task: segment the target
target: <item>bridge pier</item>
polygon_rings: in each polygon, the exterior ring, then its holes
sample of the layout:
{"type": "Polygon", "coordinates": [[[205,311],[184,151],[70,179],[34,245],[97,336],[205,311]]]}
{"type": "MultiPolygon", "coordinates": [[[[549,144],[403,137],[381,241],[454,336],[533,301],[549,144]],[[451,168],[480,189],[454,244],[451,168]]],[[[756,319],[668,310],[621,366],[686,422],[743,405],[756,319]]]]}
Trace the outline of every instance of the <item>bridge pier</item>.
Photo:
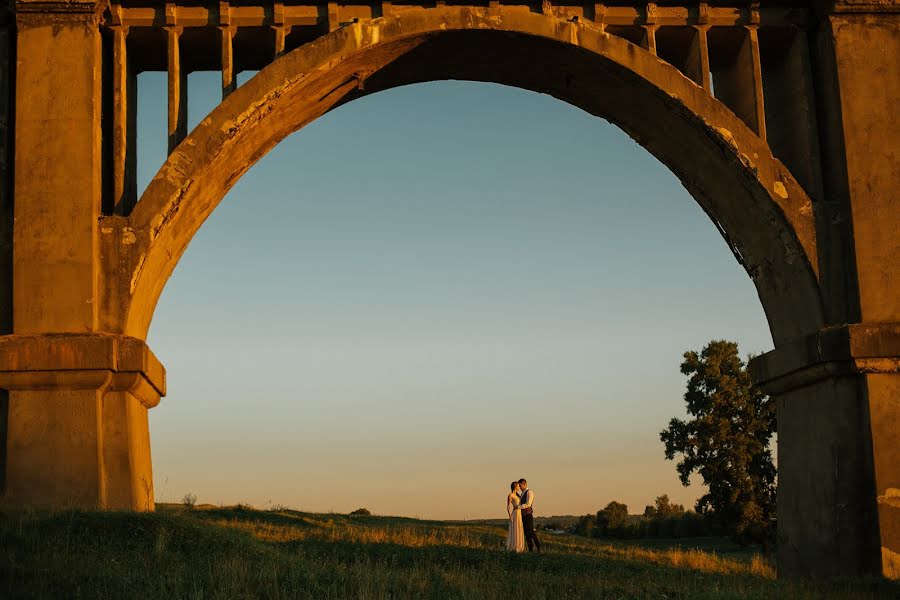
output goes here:
{"type": "Polygon", "coordinates": [[[803,340],[784,345],[750,362],[754,379],[776,400],[778,413],[778,573],[822,577],[849,576],[868,573],[900,578],[900,450],[896,443],[900,425],[900,373],[896,373],[900,355],[900,324],[860,325],[829,327],[803,340]]]}
{"type": "Polygon", "coordinates": [[[157,404],[165,389],[165,374],[162,366],[142,341],[124,336],[104,334],[56,334],[0,336],[0,386],[10,391],[7,442],[6,500],[15,505],[62,507],[71,506],[144,510],[152,510],[154,505],[147,410],[157,404]]]}
{"type": "Polygon", "coordinates": [[[814,202],[820,283],[829,327],[794,342],[778,344],[775,350],[751,362],[755,378],[778,402],[778,574],[828,577],[872,573],[900,579],[900,383],[900,216],[896,198],[900,183],[900,164],[897,153],[900,125],[896,107],[900,92],[900,73],[895,66],[900,47],[900,1],[829,0],[820,2],[810,34],[810,52],[821,167],[800,168],[814,202]]]}

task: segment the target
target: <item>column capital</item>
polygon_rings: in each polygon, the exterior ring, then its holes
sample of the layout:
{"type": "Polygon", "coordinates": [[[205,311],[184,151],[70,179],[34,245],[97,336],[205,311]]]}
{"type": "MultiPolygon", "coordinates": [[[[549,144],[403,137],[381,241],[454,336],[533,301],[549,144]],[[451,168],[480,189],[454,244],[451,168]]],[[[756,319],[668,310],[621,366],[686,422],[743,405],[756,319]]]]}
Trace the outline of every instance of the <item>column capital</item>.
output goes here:
{"type": "Polygon", "coordinates": [[[849,324],[827,327],[804,338],[783,345],[750,361],[750,371],[755,383],[768,393],[778,394],[809,385],[825,378],[866,373],[900,373],[900,322],[878,322],[849,324]]]}
{"type": "Polygon", "coordinates": [[[127,391],[138,397],[148,408],[156,405],[166,392],[165,369],[143,340],[122,335],[105,333],[63,333],[65,334],[10,335],[0,336],[0,388],[15,390],[92,389],[107,391],[127,391]]]}

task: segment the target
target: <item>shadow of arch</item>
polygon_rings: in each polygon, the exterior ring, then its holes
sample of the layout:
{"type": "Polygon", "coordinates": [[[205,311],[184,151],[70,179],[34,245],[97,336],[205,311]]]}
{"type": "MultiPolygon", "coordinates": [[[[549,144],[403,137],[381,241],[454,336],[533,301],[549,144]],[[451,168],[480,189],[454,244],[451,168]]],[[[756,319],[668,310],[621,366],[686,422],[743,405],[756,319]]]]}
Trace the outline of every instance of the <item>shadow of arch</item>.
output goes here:
{"type": "MultiPolygon", "coordinates": [[[[348,25],[282,56],[225,99],[185,139],[162,166],[127,220],[108,218],[108,223],[120,229],[119,239],[129,238],[128,246],[106,251],[119,259],[107,275],[115,283],[105,307],[122,307],[123,313],[107,315],[109,329],[144,339],[161,291],[192,237],[239,177],[276,144],[326,112],[361,95],[412,83],[445,79],[461,79],[499,83],[548,94],[616,124],[671,169],[714,222],[756,285],[776,345],[820,328],[824,321],[816,268],[816,243],[812,209],[808,196],[762,140],[724,106],[674,68],[648,52],[588,25],[511,8],[444,7],[416,10],[348,25]]],[[[376,152],[379,140],[347,139],[347,143],[370,144],[376,152]]],[[[541,154],[554,149],[535,148],[535,163],[539,166],[541,154]]]]}

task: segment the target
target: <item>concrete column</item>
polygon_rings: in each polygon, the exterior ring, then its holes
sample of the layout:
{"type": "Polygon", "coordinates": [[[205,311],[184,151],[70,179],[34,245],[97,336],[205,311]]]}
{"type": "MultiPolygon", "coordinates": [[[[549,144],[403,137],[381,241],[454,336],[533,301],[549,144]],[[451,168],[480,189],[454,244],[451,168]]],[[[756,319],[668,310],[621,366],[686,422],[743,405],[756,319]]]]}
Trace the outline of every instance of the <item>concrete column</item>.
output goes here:
{"type": "Polygon", "coordinates": [[[760,50],[758,36],[758,28],[754,26],[747,27],[747,49],[752,71],[752,113],[750,126],[763,140],[767,140],[767,133],[765,116],[763,86],[761,67],[760,50]]]}
{"type": "Polygon", "coordinates": [[[6,460],[7,474],[5,501],[15,505],[31,506],[105,508],[152,510],[154,505],[147,410],[157,404],[165,389],[165,373],[160,364],[142,341],[124,336],[106,334],[0,336],[0,387],[9,391],[9,429],[6,460]]]}
{"type": "Polygon", "coordinates": [[[285,50],[286,36],[290,29],[282,25],[280,25],[273,27],[274,39],[274,54],[276,58],[284,54],[285,50]]]}
{"type": "Polygon", "coordinates": [[[775,156],[785,164],[811,198],[817,201],[822,198],[821,173],[819,169],[819,144],[815,113],[815,98],[812,86],[812,72],[809,54],[809,41],[805,30],[784,28],[759,31],[762,61],[763,90],[765,98],[767,141],[775,156]]]}
{"type": "MultiPolygon", "coordinates": [[[[14,120],[13,109],[15,70],[15,25],[11,20],[11,15],[0,12],[0,334],[12,333],[13,297],[12,289],[13,275],[13,229],[14,217],[13,184],[13,130],[14,120]]],[[[6,443],[8,412],[8,392],[0,389],[0,494],[5,487],[6,443]]]]}
{"type": "Polygon", "coordinates": [[[662,59],[676,67],[689,78],[709,92],[710,88],[709,63],[705,27],[682,27],[660,27],[655,36],[656,54],[662,59]]]}
{"type": "Polygon", "coordinates": [[[113,188],[114,214],[125,215],[129,214],[137,200],[136,195],[136,77],[128,55],[127,40],[128,28],[124,26],[114,26],[112,31],[113,43],[112,68],[113,102],[113,188]]]}
{"type": "Polygon", "coordinates": [[[187,72],[182,66],[180,37],[183,29],[179,27],[167,27],[168,105],[168,150],[170,154],[187,135],[187,72]]]}
{"type": "Polygon", "coordinates": [[[880,574],[900,579],[900,448],[897,444],[900,428],[900,323],[833,326],[752,360],[753,378],[776,399],[778,412],[778,571],[780,576],[836,577],[880,574]]]}
{"type": "Polygon", "coordinates": [[[655,26],[649,25],[645,27],[646,35],[646,47],[648,51],[657,56],[656,30],[658,29],[655,26]]]}
{"type": "Polygon", "coordinates": [[[221,45],[221,64],[222,86],[222,98],[224,99],[237,88],[237,83],[236,74],[234,70],[233,49],[233,45],[234,29],[230,27],[220,27],[221,45]]]}
{"type": "Polygon", "coordinates": [[[897,108],[900,95],[900,70],[896,67],[900,51],[900,3],[895,3],[894,12],[874,15],[860,14],[831,14],[820,30],[827,40],[820,40],[819,61],[833,61],[833,77],[830,90],[821,85],[823,93],[830,93],[831,106],[835,109],[835,120],[825,125],[832,129],[825,133],[831,145],[824,157],[824,170],[829,176],[827,195],[846,203],[852,223],[853,249],[846,249],[855,255],[860,317],[862,322],[900,321],[900,223],[897,200],[900,187],[900,115],[897,108]]]}
{"type": "Polygon", "coordinates": [[[698,26],[696,39],[697,49],[696,54],[699,59],[699,63],[696,68],[699,73],[697,73],[698,77],[691,77],[696,81],[698,81],[707,92],[712,93],[710,66],[709,65],[709,52],[707,38],[708,27],[704,26],[698,26]]]}
{"type": "Polygon", "coordinates": [[[275,0],[273,7],[273,22],[274,44],[274,53],[275,59],[284,53],[287,33],[290,33],[290,28],[285,25],[285,10],[284,3],[280,0],[275,0]]]}
{"type": "Polygon", "coordinates": [[[97,291],[98,253],[97,226],[101,201],[101,39],[93,4],[66,4],[71,12],[55,13],[29,12],[30,3],[18,4],[15,146],[15,209],[13,285],[14,305],[14,329],[16,333],[93,331],[97,327],[99,303],[97,291]]]}
{"type": "Polygon", "coordinates": [[[14,116],[13,111],[15,68],[15,32],[13,23],[0,23],[0,334],[12,333],[12,307],[13,188],[12,184],[13,174],[13,134],[14,116]]]}
{"type": "Polygon", "coordinates": [[[713,27],[708,30],[709,57],[713,78],[714,95],[728,107],[755,132],[765,139],[765,124],[758,38],[756,27],[735,28],[731,27],[713,27]]]}
{"type": "MultiPolygon", "coordinates": [[[[326,12],[327,18],[326,23],[328,32],[334,31],[339,27],[338,12],[338,2],[329,1],[326,5],[326,12]]],[[[385,16],[390,13],[390,2],[382,2],[381,11],[381,16],[385,16]]]]}
{"type": "Polygon", "coordinates": [[[877,503],[881,569],[886,578],[900,579],[900,442],[900,377],[900,373],[869,373],[865,378],[873,454],[875,491],[877,503]]]}
{"type": "MultiPolygon", "coordinates": [[[[900,74],[895,61],[900,52],[900,0],[866,3],[850,0],[832,0],[818,13],[811,59],[821,146],[822,200],[816,204],[820,265],[831,322],[862,322],[862,327],[897,328],[900,318],[900,221],[898,217],[897,191],[900,187],[900,118],[896,109],[900,91],[900,74]]],[[[891,347],[873,354],[871,369],[858,376],[858,401],[865,409],[860,427],[870,453],[870,507],[876,516],[871,523],[877,560],[876,570],[893,579],[900,577],[900,464],[896,448],[900,445],[900,373],[896,363],[900,344],[895,341],[891,347]]]]}

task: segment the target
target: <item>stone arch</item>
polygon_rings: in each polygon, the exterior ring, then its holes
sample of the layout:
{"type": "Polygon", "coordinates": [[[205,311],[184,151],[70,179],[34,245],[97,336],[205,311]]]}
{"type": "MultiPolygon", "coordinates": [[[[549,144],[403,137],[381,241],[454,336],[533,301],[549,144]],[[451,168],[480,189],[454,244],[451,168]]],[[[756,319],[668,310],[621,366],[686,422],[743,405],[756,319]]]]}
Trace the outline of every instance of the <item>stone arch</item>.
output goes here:
{"type": "MultiPolygon", "coordinates": [[[[465,79],[494,82],[547,93],[616,124],[673,171],[714,222],[757,287],[776,345],[819,329],[825,321],[817,275],[817,252],[812,207],[808,196],[762,140],[722,104],[674,68],[647,51],[584,22],[569,21],[531,12],[525,7],[440,7],[412,10],[350,24],[280,57],[222,101],[169,156],[127,219],[109,216],[102,241],[107,260],[106,307],[122,307],[123,313],[105,315],[107,329],[144,339],[162,289],[192,237],[238,178],[278,142],[336,106],[368,93],[416,82],[443,79],[465,79]]],[[[377,140],[353,141],[377,145],[377,140]]]]}

